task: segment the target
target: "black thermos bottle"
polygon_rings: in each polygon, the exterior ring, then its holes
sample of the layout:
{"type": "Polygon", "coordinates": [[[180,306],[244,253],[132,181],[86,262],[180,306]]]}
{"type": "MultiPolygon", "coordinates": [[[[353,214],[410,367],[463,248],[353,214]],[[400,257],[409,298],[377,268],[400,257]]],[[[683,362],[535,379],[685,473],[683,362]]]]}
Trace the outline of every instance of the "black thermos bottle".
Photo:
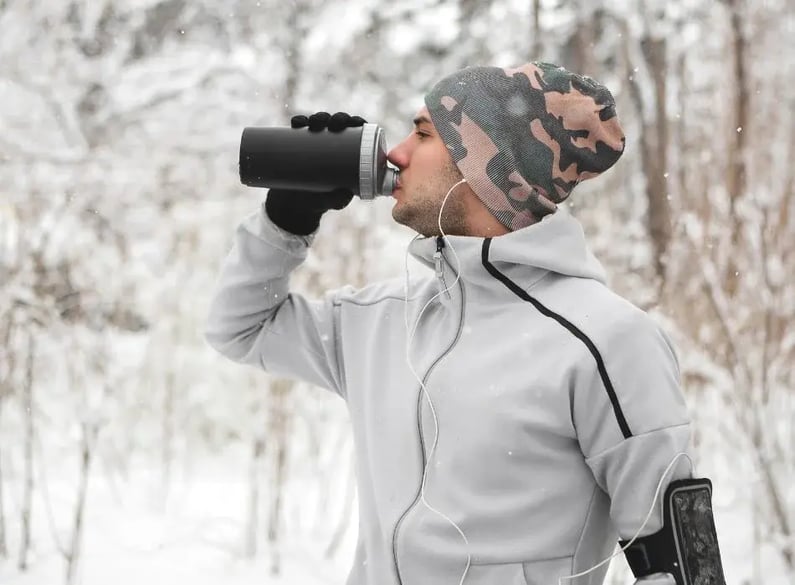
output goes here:
{"type": "Polygon", "coordinates": [[[307,128],[295,129],[287,127],[248,127],[243,130],[240,147],[239,168],[241,182],[245,185],[255,187],[279,188],[323,192],[345,187],[364,200],[371,200],[378,196],[388,196],[392,194],[399,171],[387,166],[387,154],[385,136],[382,128],[375,124],[365,124],[360,127],[345,129],[339,132],[320,131],[311,133],[307,128]]]}

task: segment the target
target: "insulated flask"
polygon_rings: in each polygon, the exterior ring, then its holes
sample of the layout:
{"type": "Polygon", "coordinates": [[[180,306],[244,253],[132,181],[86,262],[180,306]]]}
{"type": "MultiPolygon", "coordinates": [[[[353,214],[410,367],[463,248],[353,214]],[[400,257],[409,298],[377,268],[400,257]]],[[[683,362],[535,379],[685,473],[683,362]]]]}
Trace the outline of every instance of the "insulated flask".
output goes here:
{"type": "Polygon", "coordinates": [[[367,123],[360,127],[347,128],[339,132],[322,131],[310,132],[308,128],[272,127],[246,127],[242,133],[239,158],[239,170],[241,182],[248,186],[324,192],[340,188],[349,189],[363,200],[371,200],[378,196],[391,196],[399,171],[387,166],[384,130],[377,125],[367,123]]]}

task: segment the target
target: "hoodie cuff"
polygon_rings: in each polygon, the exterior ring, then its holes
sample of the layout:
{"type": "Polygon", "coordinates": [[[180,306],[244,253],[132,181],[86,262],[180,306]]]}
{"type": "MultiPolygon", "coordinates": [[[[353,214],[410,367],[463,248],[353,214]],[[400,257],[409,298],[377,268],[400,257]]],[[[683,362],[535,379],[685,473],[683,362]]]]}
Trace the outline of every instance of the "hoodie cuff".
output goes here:
{"type": "Polygon", "coordinates": [[[308,247],[313,244],[317,231],[305,236],[294,234],[276,225],[268,216],[263,202],[258,210],[243,221],[242,226],[248,232],[272,246],[292,255],[304,256],[308,247]]]}

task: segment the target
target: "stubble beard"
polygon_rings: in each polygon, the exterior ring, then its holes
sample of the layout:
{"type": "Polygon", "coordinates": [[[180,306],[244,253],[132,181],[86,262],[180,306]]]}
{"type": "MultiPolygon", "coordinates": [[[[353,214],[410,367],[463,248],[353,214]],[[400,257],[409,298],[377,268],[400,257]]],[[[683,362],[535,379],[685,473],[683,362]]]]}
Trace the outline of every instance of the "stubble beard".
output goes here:
{"type": "MultiPolygon", "coordinates": [[[[395,221],[412,229],[426,237],[442,235],[439,229],[439,213],[446,196],[452,186],[461,180],[462,176],[455,164],[450,162],[435,178],[422,185],[415,187],[411,193],[403,193],[404,200],[396,204],[392,210],[392,216],[395,221]]],[[[467,235],[468,227],[465,204],[461,194],[454,190],[447,198],[441,217],[441,223],[442,231],[447,235],[467,235]]]]}

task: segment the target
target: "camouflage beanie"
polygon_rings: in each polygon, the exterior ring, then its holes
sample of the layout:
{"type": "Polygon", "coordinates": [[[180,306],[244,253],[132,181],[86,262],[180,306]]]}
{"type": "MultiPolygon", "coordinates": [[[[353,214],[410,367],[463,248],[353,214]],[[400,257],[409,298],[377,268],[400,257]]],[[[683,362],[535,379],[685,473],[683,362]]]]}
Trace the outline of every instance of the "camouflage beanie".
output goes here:
{"type": "Polygon", "coordinates": [[[443,79],[425,96],[425,102],[437,131],[447,146],[455,163],[474,192],[496,218],[511,231],[534,223],[556,210],[556,204],[565,200],[580,181],[594,177],[611,167],[624,151],[625,138],[615,112],[615,102],[609,90],[588,77],[577,75],[553,64],[536,62],[511,69],[492,67],[468,67],[443,79]]]}

